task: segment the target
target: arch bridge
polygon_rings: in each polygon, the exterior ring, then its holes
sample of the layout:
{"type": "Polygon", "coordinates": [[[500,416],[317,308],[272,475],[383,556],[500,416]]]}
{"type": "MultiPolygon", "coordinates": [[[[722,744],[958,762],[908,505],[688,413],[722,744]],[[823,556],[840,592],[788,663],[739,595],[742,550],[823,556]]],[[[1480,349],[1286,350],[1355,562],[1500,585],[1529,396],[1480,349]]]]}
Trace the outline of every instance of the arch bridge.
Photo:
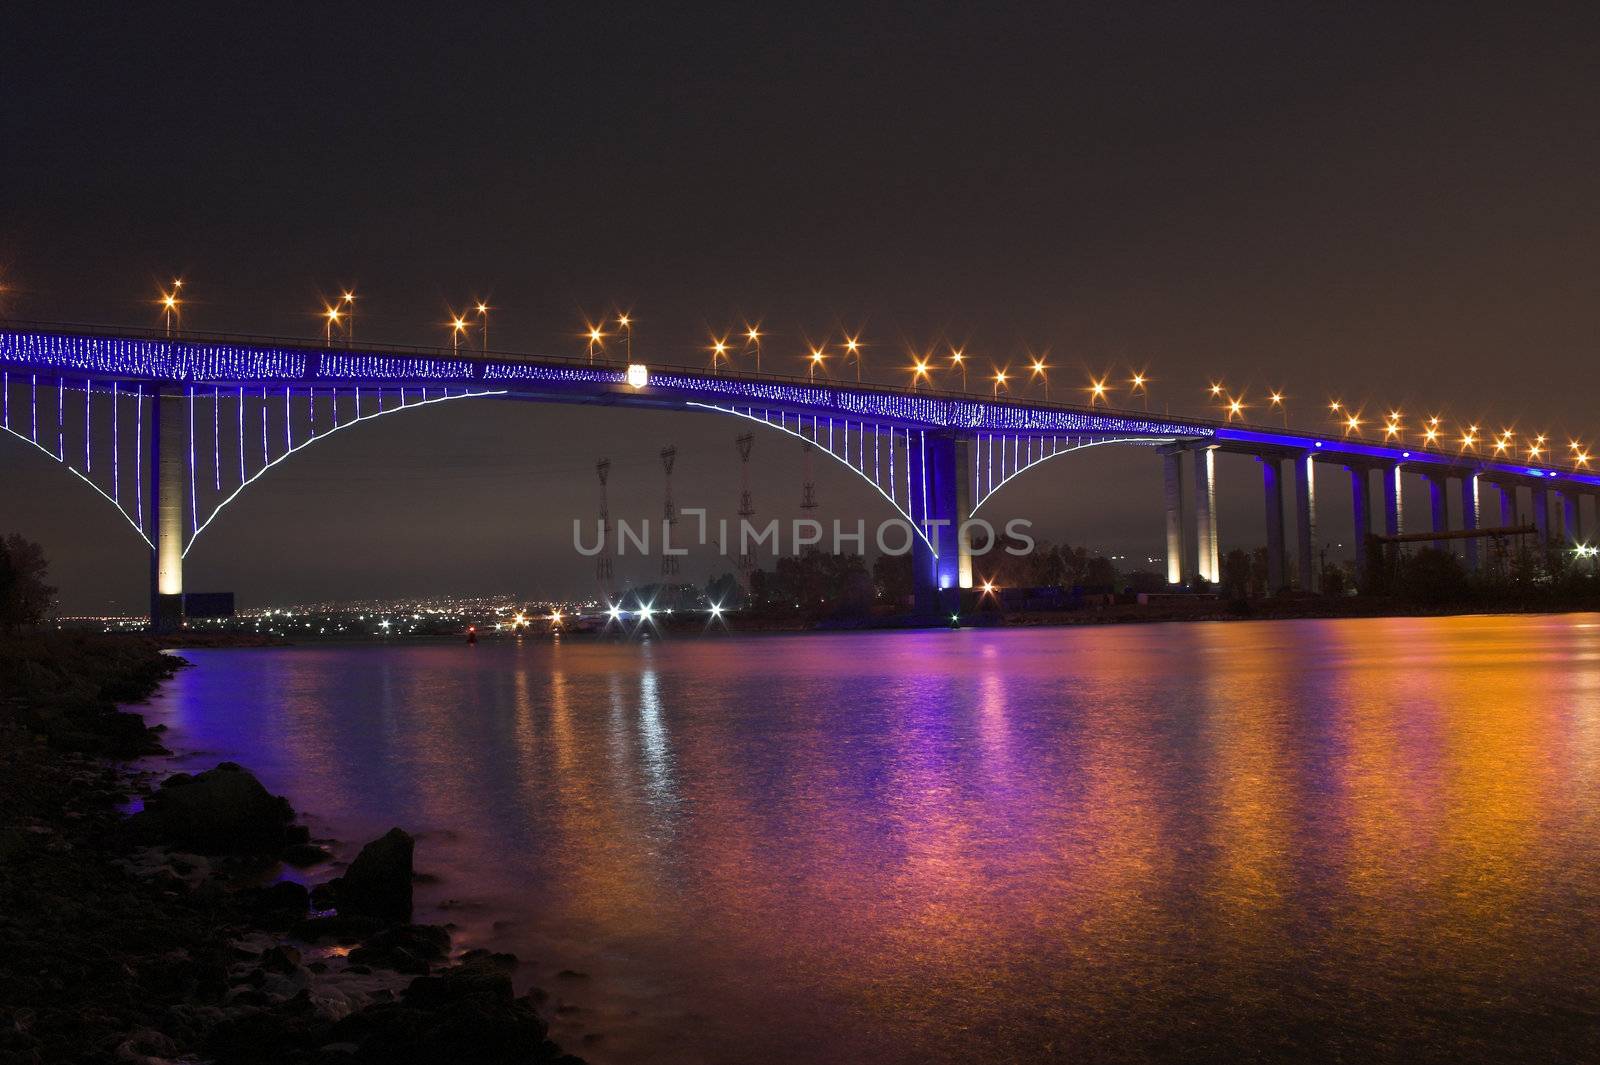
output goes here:
{"type": "MultiPolygon", "coordinates": [[[[624,366],[567,358],[388,347],[324,348],[304,342],[186,333],[178,337],[56,326],[0,329],[0,428],[63,465],[113,506],[151,550],[151,623],[160,632],[182,625],[184,555],[224,508],[269,470],[318,441],[372,419],[445,402],[482,398],[710,411],[755,422],[806,441],[872,483],[912,528],[918,609],[943,610],[972,579],[971,545],[963,525],[1006,483],[1042,462],[1089,447],[1113,444],[1144,446],[1160,453],[1166,505],[1167,577],[1175,585],[1219,580],[1215,455],[1219,450],[1251,454],[1262,464],[1270,585],[1284,587],[1286,479],[1300,585],[1314,587],[1315,467],[1340,464],[1351,476],[1357,530],[1372,530],[1374,473],[1380,482],[1384,531],[1400,533],[1403,474],[1421,475],[1431,498],[1432,532],[1449,530],[1448,482],[1459,481],[1464,526],[1477,528],[1481,483],[1498,486],[1505,525],[1514,522],[1518,489],[1528,489],[1535,523],[1548,534],[1552,490],[1566,535],[1582,540],[1580,498],[1600,491],[1600,479],[1587,472],[1482,459],[1471,455],[1145,413],[763,374],[729,373],[642,363],[624,366]]],[[[1475,541],[1466,540],[1469,565],[1477,562],[1475,541]]]]}

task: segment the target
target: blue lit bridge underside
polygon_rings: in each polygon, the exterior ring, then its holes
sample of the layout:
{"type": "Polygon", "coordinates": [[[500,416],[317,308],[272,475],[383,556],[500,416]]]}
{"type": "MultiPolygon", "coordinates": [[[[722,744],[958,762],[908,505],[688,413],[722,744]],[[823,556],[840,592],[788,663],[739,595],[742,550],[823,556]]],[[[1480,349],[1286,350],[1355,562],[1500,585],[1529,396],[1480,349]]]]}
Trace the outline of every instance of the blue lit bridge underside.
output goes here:
{"type": "MultiPolygon", "coordinates": [[[[1499,488],[1504,525],[1517,518],[1519,489],[1528,491],[1534,522],[1547,529],[1553,493],[1566,535],[1582,540],[1580,499],[1600,489],[1595,475],[1338,438],[1061,405],[669,368],[651,368],[643,385],[630,385],[626,369],[563,359],[326,349],[193,339],[171,340],[46,330],[0,332],[4,430],[62,464],[110,502],[152,549],[152,618],[163,629],[180,621],[183,556],[224,507],[267,471],[322,438],[377,417],[458,399],[478,397],[712,411],[762,423],[822,450],[869,482],[918,532],[915,547],[919,606],[932,611],[973,580],[963,523],[1012,478],[1052,458],[1089,447],[1118,444],[1155,448],[1162,454],[1169,582],[1219,579],[1215,506],[1215,453],[1250,453],[1262,463],[1271,585],[1285,587],[1285,480],[1289,481],[1299,584],[1313,586],[1316,465],[1334,463],[1351,471],[1357,529],[1371,529],[1373,474],[1380,483],[1382,529],[1398,533],[1404,479],[1420,475],[1430,494],[1433,532],[1448,528],[1448,484],[1458,481],[1464,525],[1478,527],[1482,482],[1499,488]]],[[[1467,540],[1468,564],[1476,564],[1475,541],[1467,540]]]]}

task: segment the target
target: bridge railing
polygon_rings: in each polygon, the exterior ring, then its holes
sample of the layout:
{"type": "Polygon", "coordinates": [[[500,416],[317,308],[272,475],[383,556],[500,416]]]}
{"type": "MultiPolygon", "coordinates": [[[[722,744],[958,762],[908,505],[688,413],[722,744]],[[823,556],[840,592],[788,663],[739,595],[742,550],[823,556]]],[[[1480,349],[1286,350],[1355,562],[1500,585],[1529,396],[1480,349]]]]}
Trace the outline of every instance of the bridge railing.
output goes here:
{"type": "MultiPolygon", "coordinates": [[[[241,346],[290,348],[299,351],[349,353],[456,359],[475,363],[506,362],[620,368],[626,364],[609,358],[593,361],[584,356],[531,354],[494,349],[485,350],[421,345],[336,342],[330,345],[316,338],[194,330],[174,330],[170,335],[161,327],[131,327],[0,319],[0,331],[25,331],[187,343],[229,344],[241,346]]],[[[1147,420],[1172,416],[1149,411],[1100,405],[1088,406],[1007,395],[997,397],[976,392],[926,386],[914,387],[881,382],[856,382],[835,378],[815,378],[802,374],[744,370],[731,373],[714,370],[704,364],[638,359],[651,369],[747,381],[775,383],[802,386],[844,388],[866,392],[936,398],[949,401],[1002,403],[1007,406],[1147,420]]],[[[1223,423],[1183,416],[1181,422],[1213,428],[1223,423]]]]}
{"type": "MultiPolygon", "coordinates": [[[[315,338],[191,330],[174,331],[169,337],[165,329],[0,319],[0,330],[18,330],[178,342],[228,344],[256,347],[285,347],[308,352],[331,350],[336,352],[456,359],[478,363],[500,361],[587,367],[595,364],[615,368],[624,364],[609,359],[593,364],[586,356],[538,355],[500,350],[464,349],[426,345],[325,343],[315,338]]],[[[1024,408],[1144,420],[1174,417],[1145,410],[1100,405],[1088,406],[1011,396],[997,397],[967,391],[826,378],[820,381],[804,375],[768,371],[721,373],[699,364],[669,362],[643,359],[651,369],[747,381],[842,388],[883,394],[920,396],[960,402],[989,402],[1024,408]]],[[[1407,450],[1440,459],[1480,459],[1493,462],[1492,456],[1458,454],[1425,444],[1395,445],[1358,436],[1352,442],[1347,436],[1236,419],[1232,422],[1181,415],[1176,421],[1211,430],[1244,430],[1309,441],[1318,439],[1341,440],[1372,446],[1385,452],[1407,450]]],[[[1539,465],[1552,470],[1587,474],[1591,471],[1553,457],[1539,465]]]]}

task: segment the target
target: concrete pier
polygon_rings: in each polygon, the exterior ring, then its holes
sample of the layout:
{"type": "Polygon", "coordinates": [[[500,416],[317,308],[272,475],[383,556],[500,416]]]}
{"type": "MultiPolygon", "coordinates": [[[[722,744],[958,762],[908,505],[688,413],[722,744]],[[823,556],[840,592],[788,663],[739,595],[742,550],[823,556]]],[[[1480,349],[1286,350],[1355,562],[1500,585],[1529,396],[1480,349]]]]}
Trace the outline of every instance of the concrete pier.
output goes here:
{"type": "Polygon", "coordinates": [[[1296,560],[1301,592],[1314,592],[1320,590],[1316,562],[1316,548],[1315,471],[1314,452],[1307,452],[1294,459],[1294,477],[1296,544],[1296,560]]]}
{"type": "Polygon", "coordinates": [[[1274,595],[1284,588],[1286,583],[1284,548],[1284,510],[1280,459],[1275,455],[1257,456],[1262,468],[1264,496],[1267,557],[1267,583],[1266,594],[1274,595]]]}
{"type": "Polygon", "coordinates": [[[1215,496],[1215,452],[1212,447],[1206,446],[1193,451],[1194,502],[1196,563],[1196,574],[1207,582],[1218,583],[1220,575],[1215,496]]]}

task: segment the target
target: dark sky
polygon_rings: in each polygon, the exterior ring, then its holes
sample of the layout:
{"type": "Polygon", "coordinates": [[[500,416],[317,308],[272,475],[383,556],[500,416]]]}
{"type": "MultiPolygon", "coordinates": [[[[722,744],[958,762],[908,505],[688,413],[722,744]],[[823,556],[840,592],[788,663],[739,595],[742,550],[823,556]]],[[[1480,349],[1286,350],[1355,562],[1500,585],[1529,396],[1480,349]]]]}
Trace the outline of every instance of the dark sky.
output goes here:
{"type": "MultiPolygon", "coordinates": [[[[0,259],[12,318],[151,325],[157,284],[184,275],[192,327],[308,336],[321,295],[355,283],[367,339],[439,342],[447,308],[488,296],[498,348],[576,353],[583,317],[631,306],[645,359],[696,359],[710,331],[761,319],[771,365],[844,328],[861,329],[880,374],[947,337],[1002,363],[1048,347],[1059,396],[1091,370],[1149,366],[1157,405],[1199,414],[1211,376],[1258,397],[1269,386],[1286,388],[1304,425],[1328,396],[1594,438],[1596,290],[1600,285],[1600,18],[1589,5],[727,5],[256,5],[14,5],[0,37],[0,259]]],[[[679,500],[734,505],[737,427],[709,417],[470,402],[398,417],[318,446],[256,484],[190,555],[190,588],[233,588],[247,604],[390,592],[578,593],[591,587],[589,562],[571,557],[569,520],[594,509],[593,461],[614,459],[614,511],[656,514],[659,446],[679,444],[679,500]]],[[[46,541],[67,608],[140,607],[146,582],[139,545],[85,489],[18,444],[0,445],[4,525],[46,541]]],[[[1159,484],[1152,455],[1103,450],[1034,471],[999,508],[1035,518],[1042,534],[1138,556],[1159,547],[1159,484]]],[[[758,505],[789,516],[800,498],[797,449],[774,437],[757,440],[758,505]]],[[[1224,546],[1262,541],[1253,470],[1224,464],[1224,546]]],[[[881,517],[869,490],[819,467],[826,515],[881,517]]]]}

